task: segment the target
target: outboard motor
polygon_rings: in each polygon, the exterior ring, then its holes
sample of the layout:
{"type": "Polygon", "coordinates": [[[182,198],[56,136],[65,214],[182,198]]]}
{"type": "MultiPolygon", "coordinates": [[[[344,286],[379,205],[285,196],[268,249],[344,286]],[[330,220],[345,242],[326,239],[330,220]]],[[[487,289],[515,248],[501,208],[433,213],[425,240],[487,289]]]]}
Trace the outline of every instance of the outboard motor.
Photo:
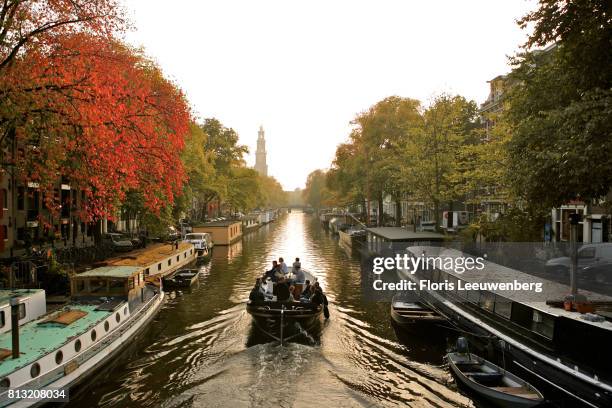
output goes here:
{"type": "Polygon", "coordinates": [[[469,354],[469,348],[467,339],[464,337],[459,337],[456,342],[456,350],[458,353],[465,354],[469,354]]]}

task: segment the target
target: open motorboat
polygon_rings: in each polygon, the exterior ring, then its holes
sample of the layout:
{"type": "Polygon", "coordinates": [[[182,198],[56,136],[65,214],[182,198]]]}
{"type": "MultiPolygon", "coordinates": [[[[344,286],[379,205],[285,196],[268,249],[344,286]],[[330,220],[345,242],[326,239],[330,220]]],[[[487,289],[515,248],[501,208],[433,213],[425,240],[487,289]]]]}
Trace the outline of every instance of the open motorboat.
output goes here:
{"type": "Polygon", "coordinates": [[[458,339],[458,345],[463,344],[464,346],[458,348],[458,352],[448,353],[446,356],[451,370],[459,382],[482,398],[500,407],[516,408],[521,407],[534,407],[545,401],[541,392],[524,380],[500,367],[482,358],[471,353],[467,349],[467,341],[463,338],[458,339]]]}
{"type": "MultiPolygon", "coordinates": [[[[276,284],[269,279],[261,285],[259,289],[263,295],[259,301],[248,300],[247,305],[247,312],[253,317],[256,327],[267,335],[283,344],[283,342],[308,332],[312,328],[319,322],[321,314],[325,312],[326,316],[328,315],[326,302],[319,303],[311,301],[310,299],[302,297],[298,300],[293,300],[279,301],[275,289],[276,284]]],[[[311,273],[304,270],[305,277],[313,286],[318,279],[311,273]]],[[[292,274],[288,276],[289,281],[294,278],[292,274]]]]}
{"type": "Polygon", "coordinates": [[[198,279],[200,273],[200,269],[180,269],[171,275],[163,278],[162,282],[164,289],[188,288],[195,283],[198,279]]]}
{"type": "Polygon", "coordinates": [[[443,323],[447,320],[435,312],[421,302],[410,302],[394,299],[391,303],[391,317],[396,324],[403,327],[415,327],[425,325],[430,325],[443,323]]]}

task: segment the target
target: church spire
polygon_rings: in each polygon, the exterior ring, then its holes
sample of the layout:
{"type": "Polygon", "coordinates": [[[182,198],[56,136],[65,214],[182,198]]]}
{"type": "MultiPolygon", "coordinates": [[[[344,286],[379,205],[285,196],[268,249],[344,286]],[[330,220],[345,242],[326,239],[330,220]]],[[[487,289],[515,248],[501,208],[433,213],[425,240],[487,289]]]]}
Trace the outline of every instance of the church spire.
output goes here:
{"type": "Polygon", "coordinates": [[[264,130],[261,124],[258,133],[256,154],[255,169],[258,173],[262,175],[267,176],[266,150],[265,145],[265,137],[264,130]]]}

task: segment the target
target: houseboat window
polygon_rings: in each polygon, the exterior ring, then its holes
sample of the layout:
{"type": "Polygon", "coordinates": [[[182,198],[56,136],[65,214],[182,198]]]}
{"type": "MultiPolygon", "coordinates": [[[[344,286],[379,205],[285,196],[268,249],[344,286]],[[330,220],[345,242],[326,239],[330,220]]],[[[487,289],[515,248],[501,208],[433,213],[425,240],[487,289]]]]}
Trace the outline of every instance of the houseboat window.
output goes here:
{"type": "Polygon", "coordinates": [[[533,331],[550,339],[552,339],[554,331],[554,317],[540,312],[536,310],[533,310],[532,323],[531,328],[533,331]]]}
{"type": "Polygon", "coordinates": [[[109,294],[112,295],[120,295],[124,294],[125,290],[125,284],[124,280],[119,280],[115,279],[109,281],[109,294]]]}
{"type": "Polygon", "coordinates": [[[5,313],[4,311],[0,311],[0,327],[4,327],[5,325],[5,313]]]}
{"type": "Polygon", "coordinates": [[[493,293],[485,291],[481,291],[480,294],[479,305],[484,309],[493,313],[495,304],[494,298],[495,300],[495,296],[493,293]]]}
{"type": "Polygon", "coordinates": [[[1,380],[0,381],[0,388],[9,388],[10,386],[10,379],[7,377],[6,377],[1,380]]]}
{"type": "Polygon", "coordinates": [[[177,263],[179,260],[180,262],[180,256],[179,254],[176,258],[177,263]]]}
{"type": "Polygon", "coordinates": [[[62,363],[63,359],[63,353],[60,349],[56,354],[55,357],[55,361],[58,365],[62,363]]]}
{"type": "Polygon", "coordinates": [[[512,302],[508,299],[502,297],[498,295],[496,295],[495,300],[495,307],[494,312],[499,315],[509,319],[511,318],[512,302]]]}
{"type": "Polygon", "coordinates": [[[171,261],[172,263],[171,259],[168,259],[167,264],[169,266],[171,266],[171,261]]]}
{"type": "Polygon", "coordinates": [[[146,268],[144,271],[144,275],[147,276],[149,276],[150,272],[149,268],[146,268]]]}
{"type": "Polygon", "coordinates": [[[97,333],[95,329],[93,331],[92,329],[91,336],[91,340],[94,341],[97,339],[97,333]]]}
{"type": "Polygon", "coordinates": [[[26,316],[26,307],[25,303],[20,303],[19,306],[19,320],[24,319],[26,316]]]}
{"type": "Polygon", "coordinates": [[[117,323],[119,323],[121,319],[120,314],[118,313],[116,313],[115,318],[117,323]]]}
{"type": "Polygon", "coordinates": [[[127,315],[128,311],[128,309],[129,308],[125,307],[123,313],[124,311],[124,315],[127,315]]]}
{"type": "Polygon", "coordinates": [[[478,304],[480,297],[480,291],[476,290],[471,290],[466,294],[468,295],[467,297],[468,301],[478,304]]]}
{"type": "Polygon", "coordinates": [[[161,263],[158,263],[158,268],[157,266],[158,271],[162,269],[161,263]]]}
{"type": "Polygon", "coordinates": [[[76,352],[79,352],[81,350],[82,346],[82,344],[80,339],[77,339],[74,345],[74,348],[76,352]]]}
{"type": "Polygon", "coordinates": [[[105,292],[107,288],[106,287],[106,280],[100,279],[90,279],[89,282],[89,292],[91,293],[102,292],[100,291],[105,292]]]}
{"type": "Polygon", "coordinates": [[[34,363],[31,367],[30,373],[32,378],[33,378],[37,377],[40,373],[40,367],[39,363],[34,363]]]}
{"type": "Polygon", "coordinates": [[[108,332],[110,327],[110,325],[108,321],[105,321],[104,326],[105,333],[106,332],[108,332]]]}

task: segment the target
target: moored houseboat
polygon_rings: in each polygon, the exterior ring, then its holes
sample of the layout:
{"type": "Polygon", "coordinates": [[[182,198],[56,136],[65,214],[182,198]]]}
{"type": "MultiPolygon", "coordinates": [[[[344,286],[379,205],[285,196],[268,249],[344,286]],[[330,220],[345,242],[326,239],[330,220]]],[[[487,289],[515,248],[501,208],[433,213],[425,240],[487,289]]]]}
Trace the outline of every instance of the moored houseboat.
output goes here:
{"type": "MultiPolygon", "coordinates": [[[[561,299],[570,292],[568,286],[530,275],[523,272],[485,261],[485,268],[461,274],[450,268],[421,268],[414,275],[402,270],[398,272],[401,279],[410,279],[418,283],[422,280],[442,284],[435,289],[420,290],[421,300],[434,310],[445,317],[465,333],[469,333],[475,343],[486,341],[485,347],[491,346],[504,357],[510,368],[529,376],[531,380],[548,388],[563,396],[570,406],[606,407],[612,406],[612,371],[609,366],[612,356],[612,323],[601,316],[580,314],[549,305],[548,299],[561,299]],[[501,282],[516,281],[525,284],[542,283],[544,293],[537,299],[527,296],[516,290],[458,290],[462,286],[487,282],[501,282]]],[[[425,255],[450,259],[471,256],[453,249],[428,246],[408,247],[408,253],[415,257],[425,255]]],[[[611,305],[612,298],[604,295],[582,291],[590,299],[604,305],[611,305]]]]}
{"type": "MultiPolygon", "coordinates": [[[[134,266],[107,266],[88,271],[71,277],[71,302],[58,309],[19,326],[16,334],[13,330],[0,334],[0,347],[4,357],[0,362],[0,385],[3,389],[0,399],[0,406],[16,405],[21,407],[39,405],[42,400],[9,398],[9,390],[26,390],[61,389],[69,391],[110,361],[143,330],[160,309],[164,298],[163,292],[157,287],[146,282],[143,268],[134,266]]],[[[16,306],[20,303],[17,297],[16,306]]]]}
{"type": "Polygon", "coordinates": [[[208,233],[211,235],[215,245],[223,245],[221,246],[229,245],[241,239],[243,234],[243,226],[241,220],[224,220],[220,221],[214,221],[201,224],[193,227],[193,233],[208,233]]]}

